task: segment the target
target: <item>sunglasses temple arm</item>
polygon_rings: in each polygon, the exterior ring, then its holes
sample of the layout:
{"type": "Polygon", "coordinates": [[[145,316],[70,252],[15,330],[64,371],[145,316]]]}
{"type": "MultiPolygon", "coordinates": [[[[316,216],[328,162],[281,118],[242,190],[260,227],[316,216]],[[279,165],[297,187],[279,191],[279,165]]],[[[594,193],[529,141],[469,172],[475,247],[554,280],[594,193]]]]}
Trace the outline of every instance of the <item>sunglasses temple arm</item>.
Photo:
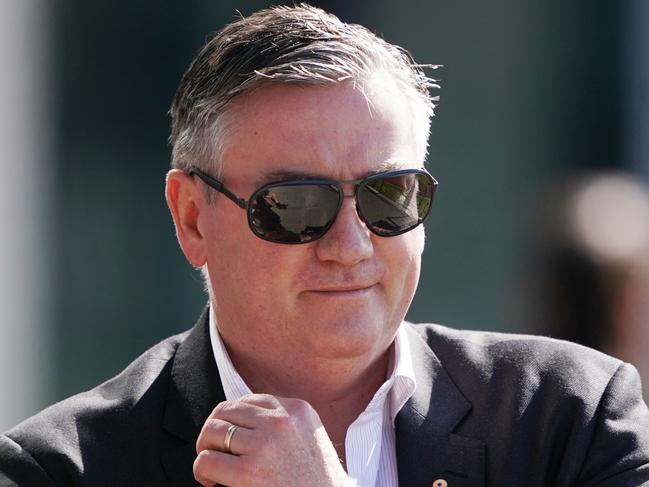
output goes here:
{"type": "Polygon", "coordinates": [[[244,210],[247,209],[248,203],[245,199],[237,197],[235,194],[230,191],[221,183],[219,182],[220,188],[214,188],[216,189],[244,210]]]}
{"type": "Polygon", "coordinates": [[[225,195],[229,199],[243,209],[247,209],[248,203],[245,199],[238,197],[224,186],[221,182],[202,171],[194,167],[191,167],[188,172],[190,176],[195,174],[208,185],[217,191],[225,195]]]}

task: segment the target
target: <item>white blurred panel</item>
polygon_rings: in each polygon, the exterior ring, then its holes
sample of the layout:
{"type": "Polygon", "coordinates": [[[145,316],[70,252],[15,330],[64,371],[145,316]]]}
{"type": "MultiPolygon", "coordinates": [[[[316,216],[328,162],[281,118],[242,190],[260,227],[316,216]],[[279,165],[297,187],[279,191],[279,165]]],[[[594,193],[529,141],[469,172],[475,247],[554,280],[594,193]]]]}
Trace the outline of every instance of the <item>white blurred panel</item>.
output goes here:
{"type": "Polygon", "coordinates": [[[50,392],[47,388],[49,367],[48,346],[52,320],[49,293],[51,278],[46,250],[53,248],[49,213],[53,205],[51,192],[52,154],[49,96],[51,89],[51,58],[47,7],[52,3],[47,0],[0,0],[0,281],[0,432],[40,409],[50,392]]]}

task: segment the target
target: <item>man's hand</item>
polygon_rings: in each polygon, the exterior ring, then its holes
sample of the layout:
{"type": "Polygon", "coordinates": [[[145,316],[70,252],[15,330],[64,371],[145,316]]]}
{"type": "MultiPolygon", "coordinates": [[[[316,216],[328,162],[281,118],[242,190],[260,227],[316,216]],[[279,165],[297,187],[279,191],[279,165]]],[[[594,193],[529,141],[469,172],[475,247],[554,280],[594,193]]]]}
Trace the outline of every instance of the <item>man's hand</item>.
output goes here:
{"type": "Polygon", "coordinates": [[[206,421],[197,440],[197,456],[193,468],[195,478],[203,487],[218,484],[236,487],[253,486],[327,486],[346,487],[354,485],[343,469],[336,452],[315,410],[305,400],[280,398],[269,395],[251,394],[238,401],[226,401],[218,404],[206,421]],[[238,426],[230,441],[231,453],[226,453],[224,443],[226,433],[231,425],[238,426]]]}

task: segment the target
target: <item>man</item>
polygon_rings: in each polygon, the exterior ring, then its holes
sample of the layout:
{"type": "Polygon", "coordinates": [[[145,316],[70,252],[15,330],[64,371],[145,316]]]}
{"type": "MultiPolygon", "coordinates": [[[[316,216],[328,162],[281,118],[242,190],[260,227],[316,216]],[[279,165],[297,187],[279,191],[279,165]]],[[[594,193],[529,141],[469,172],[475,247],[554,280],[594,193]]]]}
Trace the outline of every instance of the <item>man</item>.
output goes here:
{"type": "Polygon", "coordinates": [[[320,10],[305,5],[264,10],[228,26],[203,48],[184,76],[172,106],[173,169],[168,173],[166,195],[182,250],[190,263],[204,272],[210,303],[194,329],[153,347],[118,376],[95,389],[58,404],[11,430],[0,440],[1,485],[136,486],[160,485],[425,486],[634,486],[649,485],[649,412],[640,397],[638,374],[627,364],[575,345],[539,338],[457,331],[434,325],[413,326],[402,322],[417,286],[424,241],[423,219],[428,214],[437,182],[423,169],[432,105],[427,89],[431,82],[405,52],[379,39],[364,28],[346,24],[320,10]]]}

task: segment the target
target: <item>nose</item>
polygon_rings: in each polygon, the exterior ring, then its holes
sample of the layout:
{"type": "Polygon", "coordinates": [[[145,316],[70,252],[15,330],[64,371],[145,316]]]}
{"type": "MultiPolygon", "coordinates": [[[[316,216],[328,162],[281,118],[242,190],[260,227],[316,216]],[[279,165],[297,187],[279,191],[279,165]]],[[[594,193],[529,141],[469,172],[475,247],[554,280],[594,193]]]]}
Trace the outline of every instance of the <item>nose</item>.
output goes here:
{"type": "Polygon", "coordinates": [[[316,253],[318,258],[323,261],[331,261],[350,266],[369,258],[373,255],[374,251],[371,233],[360,219],[356,209],[356,202],[354,197],[345,197],[342,205],[334,223],[327,233],[316,242],[316,253]]]}

